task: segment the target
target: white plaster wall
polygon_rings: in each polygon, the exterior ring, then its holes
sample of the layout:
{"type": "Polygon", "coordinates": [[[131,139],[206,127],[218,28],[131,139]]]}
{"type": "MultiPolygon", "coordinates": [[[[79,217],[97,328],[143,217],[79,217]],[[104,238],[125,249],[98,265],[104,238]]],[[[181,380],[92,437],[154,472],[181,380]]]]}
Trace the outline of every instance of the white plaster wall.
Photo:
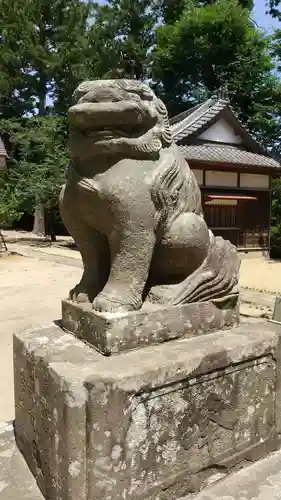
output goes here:
{"type": "Polygon", "coordinates": [[[203,183],[203,170],[193,169],[192,170],[197,181],[199,185],[202,185],[203,183]]]}
{"type": "Polygon", "coordinates": [[[200,135],[198,138],[215,142],[219,142],[233,144],[242,144],[242,138],[236,134],[232,127],[230,126],[226,120],[220,119],[214,124],[200,135]]]}
{"type": "Polygon", "coordinates": [[[217,186],[224,186],[237,187],[238,179],[238,174],[234,172],[228,172],[210,171],[206,171],[206,176],[205,181],[206,185],[217,186]]]}
{"type": "Polygon", "coordinates": [[[4,171],[2,172],[6,171],[6,159],[5,157],[1,157],[0,155],[0,171],[4,171]]]}
{"type": "Polygon", "coordinates": [[[269,179],[270,179],[268,175],[258,174],[246,174],[242,173],[244,174],[240,174],[240,187],[259,188],[269,188],[269,179]]]}

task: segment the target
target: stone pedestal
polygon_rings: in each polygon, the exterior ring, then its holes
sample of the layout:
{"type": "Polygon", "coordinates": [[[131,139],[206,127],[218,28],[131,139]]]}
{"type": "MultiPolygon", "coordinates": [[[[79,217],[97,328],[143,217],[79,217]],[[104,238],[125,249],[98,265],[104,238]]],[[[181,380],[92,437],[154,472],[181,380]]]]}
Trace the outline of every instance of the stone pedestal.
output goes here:
{"type": "Polygon", "coordinates": [[[14,338],[16,419],[15,424],[16,441],[47,500],[95,500],[175,499],[202,488],[211,476],[257,459],[278,448],[281,429],[280,354],[280,326],[256,320],[226,330],[191,338],[181,338],[140,350],[132,350],[107,358],[84,342],[55,325],[37,330],[16,334],[14,338]]]}
{"type": "Polygon", "coordinates": [[[62,300],[62,326],[79,338],[86,341],[104,355],[109,355],[133,349],[161,343],[176,339],[204,335],[213,331],[226,329],[239,323],[239,302],[235,296],[226,303],[224,301],[215,303],[210,301],[194,303],[176,306],[154,306],[145,304],[141,310],[118,314],[102,313],[93,310],[92,305],[88,303],[78,304],[70,300],[62,300]]]}

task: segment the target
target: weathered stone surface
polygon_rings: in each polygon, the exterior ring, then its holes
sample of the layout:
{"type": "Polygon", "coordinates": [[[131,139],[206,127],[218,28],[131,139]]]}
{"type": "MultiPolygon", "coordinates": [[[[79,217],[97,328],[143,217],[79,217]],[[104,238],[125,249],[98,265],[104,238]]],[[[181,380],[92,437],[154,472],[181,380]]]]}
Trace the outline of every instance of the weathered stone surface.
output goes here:
{"type": "Polygon", "coordinates": [[[193,338],[176,340],[156,346],[147,346],[144,357],[136,350],[111,357],[105,357],[56,326],[15,335],[15,361],[16,439],[42,491],[49,500],[99,500],[173,499],[199,490],[218,471],[228,472],[233,466],[262,457],[279,446],[281,405],[280,400],[280,327],[263,321],[253,320],[233,329],[193,338]]]}
{"type": "Polygon", "coordinates": [[[90,302],[95,310],[103,312],[125,312],[140,309],[144,302],[177,305],[238,295],[238,281],[240,261],[235,247],[220,237],[215,237],[208,229],[203,217],[200,189],[194,176],[178,147],[174,144],[165,105],[146,84],[135,80],[118,80],[83,81],[74,93],[74,104],[69,110],[71,159],[67,182],[61,193],[60,200],[61,214],[65,224],[81,251],[84,267],[82,280],[70,293],[70,298],[78,302],[90,302]]]}
{"type": "Polygon", "coordinates": [[[15,442],[13,428],[9,429],[5,428],[0,430],[0,500],[44,500],[43,496],[37,486],[36,482],[25,461],[18,449],[15,442]]]}
{"type": "Polygon", "coordinates": [[[220,309],[210,301],[171,307],[171,306],[144,309],[121,314],[98,313],[93,310],[90,304],[79,304],[66,299],[62,304],[62,326],[71,332],[79,338],[88,342],[104,354],[108,355],[136,348],[169,341],[177,338],[197,336],[205,334],[215,330],[223,329],[239,324],[239,303],[232,307],[220,309]]]}
{"type": "Polygon", "coordinates": [[[83,359],[87,363],[87,356],[81,342],[74,342],[57,327],[43,328],[33,333],[33,337],[26,337],[27,343],[21,341],[15,336],[14,348],[15,364],[15,427],[17,444],[21,450],[45,497],[56,500],[63,499],[86,500],[86,463],[85,458],[86,426],[86,393],[83,386],[83,374],[81,377],[81,365],[78,369],[80,352],[83,359]],[[74,356],[72,364],[71,357],[64,361],[62,354],[68,348],[74,356]]]}
{"type": "MultiPolygon", "coordinates": [[[[281,452],[279,451],[272,454],[266,458],[246,467],[235,473],[225,477],[228,472],[218,472],[214,477],[210,478],[210,482],[216,479],[220,481],[206,488],[198,494],[190,494],[181,500],[279,500],[281,497],[281,476],[280,472],[281,452]]],[[[45,500],[37,486],[36,482],[27,465],[23,457],[20,453],[15,442],[13,430],[0,432],[0,500],[45,500]]]]}

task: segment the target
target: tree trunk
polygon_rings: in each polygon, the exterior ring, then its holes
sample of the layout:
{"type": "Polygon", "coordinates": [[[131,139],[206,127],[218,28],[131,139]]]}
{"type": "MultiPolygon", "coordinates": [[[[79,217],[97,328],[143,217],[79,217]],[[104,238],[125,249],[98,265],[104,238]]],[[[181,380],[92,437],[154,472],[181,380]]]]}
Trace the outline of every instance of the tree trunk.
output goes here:
{"type": "Polygon", "coordinates": [[[2,252],[2,254],[7,251],[7,247],[3,236],[0,228],[0,255],[2,252]]]}
{"type": "Polygon", "coordinates": [[[43,204],[39,203],[35,208],[34,219],[33,233],[40,236],[45,236],[45,209],[43,204]]]}
{"type": "Polygon", "coordinates": [[[50,236],[51,242],[56,242],[56,235],[53,228],[53,213],[51,209],[49,210],[45,210],[45,227],[46,235],[50,236]]]}

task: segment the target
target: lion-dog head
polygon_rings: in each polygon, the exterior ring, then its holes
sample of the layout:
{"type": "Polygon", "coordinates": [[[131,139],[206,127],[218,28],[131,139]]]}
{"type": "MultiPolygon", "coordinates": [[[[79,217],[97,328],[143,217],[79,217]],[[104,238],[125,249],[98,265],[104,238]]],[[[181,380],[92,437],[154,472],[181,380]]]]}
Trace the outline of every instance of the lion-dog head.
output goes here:
{"type": "Polygon", "coordinates": [[[82,158],[104,155],[121,155],[125,158],[140,159],[149,159],[158,155],[162,148],[168,147],[172,144],[172,139],[166,107],[163,103],[146,84],[135,80],[105,80],[87,81],[80,84],[74,93],[74,104],[69,110],[70,136],[70,149],[72,158],[82,158]]]}

